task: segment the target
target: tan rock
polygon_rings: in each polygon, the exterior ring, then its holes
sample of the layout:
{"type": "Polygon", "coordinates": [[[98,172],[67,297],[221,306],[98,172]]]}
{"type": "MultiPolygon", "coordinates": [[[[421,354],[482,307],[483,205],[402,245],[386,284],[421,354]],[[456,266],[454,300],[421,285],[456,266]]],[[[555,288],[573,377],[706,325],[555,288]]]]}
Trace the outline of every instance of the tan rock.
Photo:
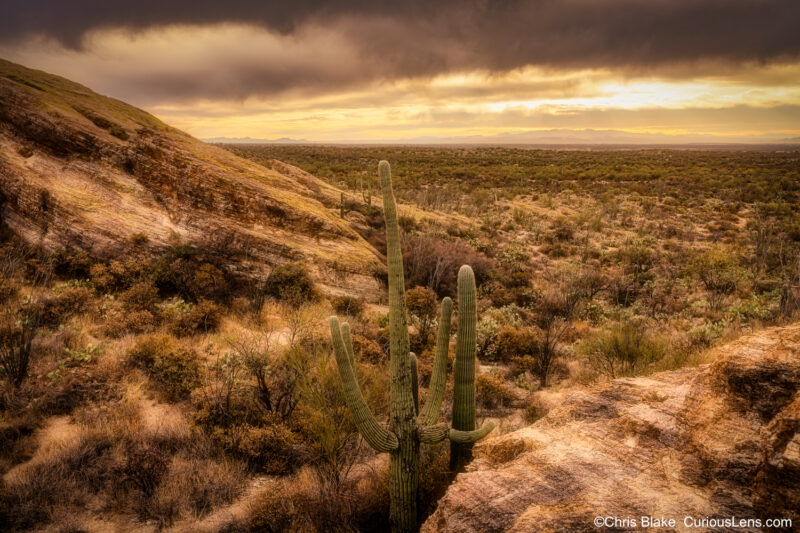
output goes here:
{"type": "MultiPolygon", "coordinates": [[[[643,516],[676,520],[676,525],[662,530],[689,531],[720,531],[713,527],[687,527],[684,518],[791,518],[797,528],[800,518],[800,325],[769,329],[738,340],[719,349],[714,363],[697,368],[660,373],[647,377],[620,379],[607,385],[569,394],[563,403],[533,425],[479,444],[467,473],[459,475],[424,526],[423,532],[562,531],[595,531],[594,518],[607,516],[636,520],[639,527],[643,516]]],[[[643,530],[628,523],[616,530],[643,530]]],[[[743,527],[735,531],[759,531],[754,527],[743,527]]]]}

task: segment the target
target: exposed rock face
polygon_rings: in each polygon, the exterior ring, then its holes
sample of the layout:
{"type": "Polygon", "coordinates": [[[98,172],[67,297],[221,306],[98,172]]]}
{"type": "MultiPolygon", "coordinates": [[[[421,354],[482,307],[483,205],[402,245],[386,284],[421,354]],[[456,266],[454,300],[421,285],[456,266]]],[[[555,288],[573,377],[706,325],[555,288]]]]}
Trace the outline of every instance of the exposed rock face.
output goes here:
{"type": "MultiPolygon", "coordinates": [[[[661,373],[642,378],[620,379],[597,389],[571,393],[566,401],[532,426],[483,442],[475,448],[476,458],[466,474],[459,475],[423,528],[423,532],[446,531],[596,531],[593,521],[598,516],[639,519],[643,516],[675,518],[677,531],[720,531],[726,528],[686,527],[684,517],[791,518],[796,529],[800,521],[800,325],[769,329],[718,348],[714,363],[698,368],[661,373]]],[[[752,526],[734,531],[760,531],[752,526]]],[[[625,527],[614,530],[643,530],[625,527]]]]}
{"type": "Polygon", "coordinates": [[[165,124],[144,111],[96,93],[71,81],[0,60],[0,220],[26,239],[54,249],[68,245],[81,248],[98,257],[123,254],[132,234],[145,233],[152,248],[164,247],[177,236],[184,241],[223,250],[236,261],[235,271],[260,277],[268,273],[269,265],[297,259],[309,265],[320,281],[335,291],[353,292],[357,288],[378,293],[372,274],[382,268],[377,253],[337,214],[339,192],[323,182],[286,166],[269,169],[197,140],[165,124]]]}

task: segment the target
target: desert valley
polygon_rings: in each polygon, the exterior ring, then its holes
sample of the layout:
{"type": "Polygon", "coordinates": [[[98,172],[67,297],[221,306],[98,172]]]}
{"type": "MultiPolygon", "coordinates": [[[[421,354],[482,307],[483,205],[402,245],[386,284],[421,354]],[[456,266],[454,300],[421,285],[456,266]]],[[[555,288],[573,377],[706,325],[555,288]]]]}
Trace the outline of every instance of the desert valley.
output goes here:
{"type": "MultiPolygon", "coordinates": [[[[363,141],[370,129],[354,119],[352,142],[304,141],[209,136],[208,143],[168,123],[169,105],[153,113],[56,74],[0,58],[0,531],[77,532],[342,532],[797,531],[800,513],[800,142],[783,124],[735,145],[698,134],[689,145],[670,132],[641,143],[637,128],[594,144],[598,131],[565,130],[543,143],[455,132],[456,111],[437,109],[443,133],[431,141],[363,141]]],[[[174,115],[199,132],[225,114],[209,99],[196,115],[174,115]]],[[[339,112],[310,109],[308,121],[339,112]]]]}

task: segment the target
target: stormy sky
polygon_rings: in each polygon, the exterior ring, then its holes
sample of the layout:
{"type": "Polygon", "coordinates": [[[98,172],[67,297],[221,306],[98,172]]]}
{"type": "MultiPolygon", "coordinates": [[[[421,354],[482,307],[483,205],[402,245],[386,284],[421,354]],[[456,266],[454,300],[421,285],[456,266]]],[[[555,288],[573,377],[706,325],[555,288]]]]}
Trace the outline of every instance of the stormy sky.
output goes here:
{"type": "Polygon", "coordinates": [[[0,57],[69,77],[98,91],[144,107],[166,121],[199,137],[301,138],[321,141],[439,139],[469,136],[499,137],[553,129],[606,130],[672,135],[677,139],[779,138],[800,136],[800,3],[796,0],[530,0],[398,2],[346,0],[277,2],[240,0],[179,2],[166,0],[110,1],[0,0],[0,57]]]}

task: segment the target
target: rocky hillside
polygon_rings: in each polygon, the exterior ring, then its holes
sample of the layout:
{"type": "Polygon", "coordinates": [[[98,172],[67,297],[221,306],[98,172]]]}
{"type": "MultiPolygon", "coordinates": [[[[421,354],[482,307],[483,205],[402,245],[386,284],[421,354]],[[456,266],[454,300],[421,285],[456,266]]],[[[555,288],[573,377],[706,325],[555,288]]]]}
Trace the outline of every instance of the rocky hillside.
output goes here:
{"type": "Polygon", "coordinates": [[[96,93],[69,80],[0,60],[0,221],[24,238],[52,249],[73,245],[101,258],[125,254],[133,235],[144,234],[150,247],[161,248],[176,240],[221,250],[235,261],[234,270],[249,275],[264,276],[271,265],[292,260],[304,261],[330,291],[368,290],[376,285],[371,273],[381,266],[375,251],[337,214],[338,191],[311,176],[284,165],[271,170],[200,141],[165,124],[144,111],[96,93]]]}
{"type": "MultiPolygon", "coordinates": [[[[571,393],[566,401],[531,426],[481,443],[468,473],[460,474],[422,530],[426,532],[553,531],[596,531],[595,517],[633,518],[639,523],[642,516],[676,519],[676,525],[665,530],[717,531],[729,529],[709,527],[685,527],[684,518],[791,518],[797,528],[800,517],[800,324],[788,327],[768,329],[719,348],[713,363],[696,369],[686,369],[630,379],[619,379],[601,388],[571,393]]],[[[761,531],[755,527],[743,527],[735,531],[761,531]]],[[[634,526],[612,530],[642,530],[634,526]]]]}

